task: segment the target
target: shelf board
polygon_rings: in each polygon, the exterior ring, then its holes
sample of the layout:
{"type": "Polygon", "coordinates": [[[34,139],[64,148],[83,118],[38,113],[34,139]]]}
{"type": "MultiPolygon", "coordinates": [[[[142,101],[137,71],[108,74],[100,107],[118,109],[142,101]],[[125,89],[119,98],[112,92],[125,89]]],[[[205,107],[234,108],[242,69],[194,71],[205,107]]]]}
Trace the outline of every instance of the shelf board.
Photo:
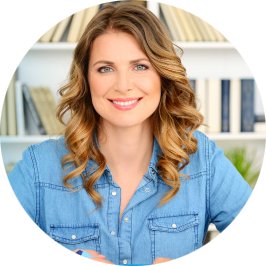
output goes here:
{"type": "Polygon", "coordinates": [[[60,50],[74,50],[77,44],[77,43],[58,42],[54,43],[50,42],[37,42],[32,46],[31,50],[37,51],[42,50],[46,51],[47,50],[55,50],[53,51],[60,50]]]}
{"type": "Polygon", "coordinates": [[[266,140],[266,133],[257,133],[247,132],[243,132],[241,133],[234,133],[236,134],[230,133],[220,133],[214,134],[215,133],[210,134],[207,134],[207,136],[211,139],[216,141],[219,140],[229,141],[244,140],[266,140]]]}
{"type": "MultiPolygon", "coordinates": [[[[229,141],[244,140],[248,140],[257,141],[266,140],[266,133],[240,133],[236,134],[226,133],[219,133],[215,134],[207,134],[208,137],[213,140],[218,141],[216,140],[223,141],[229,141]]],[[[37,143],[50,139],[54,139],[59,137],[57,136],[37,135],[28,135],[26,136],[1,136],[0,138],[0,142],[3,143],[37,143]]]]}
{"type": "Polygon", "coordinates": [[[0,139],[0,143],[9,143],[7,144],[14,143],[18,144],[22,143],[26,143],[29,144],[33,143],[37,143],[50,139],[55,139],[59,137],[57,136],[39,135],[29,135],[25,136],[1,136],[0,139]]]}
{"type": "Polygon", "coordinates": [[[233,45],[229,42],[173,42],[177,45],[183,49],[235,49],[233,45]]]}
{"type": "MultiPolygon", "coordinates": [[[[177,45],[183,49],[235,49],[233,45],[231,43],[227,42],[173,42],[177,45]]],[[[46,42],[48,43],[37,42],[32,46],[31,50],[36,50],[34,51],[41,50],[55,50],[53,51],[60,50],[74,50],[77,44],[77,43],[58,42],[56,43],[46,42]]]]}

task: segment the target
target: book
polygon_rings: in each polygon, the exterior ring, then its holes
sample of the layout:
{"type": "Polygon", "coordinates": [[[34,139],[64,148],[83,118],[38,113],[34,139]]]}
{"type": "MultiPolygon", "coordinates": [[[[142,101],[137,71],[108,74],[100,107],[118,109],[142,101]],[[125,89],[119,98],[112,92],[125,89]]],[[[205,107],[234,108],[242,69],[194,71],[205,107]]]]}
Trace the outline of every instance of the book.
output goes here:
{"type": "MultiPolygon", "coordinates": [[[[208,125],[208,121],[207,104],[207,81],[204,79],[197,79],[196,82],[195,86],[196,96],[196,102],[197,108],[200,112],[203,115],[204,119],[203,123],[207,125],[208,125]]],[[[201,132],[206,133],[207,133],[208,130],[206,126],[200,126],[199,129],[201,132]]]]}
{"type": "Polygon", "coordinates": [[[5,20],[5,9],[4,0],[0,0],[0,42],[6,41],[5,40],[5,29],[6,25],[5,20]]]}
{"type": "Polygon", "coordinates": [[[13,135],[13,136],[17,134],[17,130],[16,113],[15,91],[15,74],[14,74],[11,80],[8,88],[6,98],[7,96],[7,134],[9,135],[13,135]]]}
{"type": "Polygon", "coordinates": [[[209,127],[208,132],[211,133],[220,133],[221,131],[221,80],[217,78],[212,78],[208,80],[207,85],[207,95],[208,93],[207,100],[208,104],[207,108],[208,116],[208,123],[209,127]]]}
{"type": "Polygon", "coordinates": [[[183,10],[178,8],[175,8],[175,10],[182,24],[181,24],[183,27],[185,33],[187,37],[187,41],[192,41],[192,42],[196,40],[196,39],[192,31],[192,30],[189,25],[186,15],[186,11],[183,10]]]}
{"type": "Polygon", "coordinates": [[[70,27],[67,38],[67,42],[76,42],[78,41],[79,33],[81,26],[82,22],[85,12],[85,10],[82,10],[74,14],[73,15],[73,16],[70,27]]]}
{"type": "Polygon", "coordinates": [[[229,112],[230,114],[230,80],[222,80],[222,89],[221,87],[222,92],[221,95],[222,99],[221,108],[222,108],[221,113],[221,132],[230,132],[230,120],[229,122],[230,117],[229,112]]]}
{"type": "Polygon", "coordinates": [[[194,93],[196,93],[196,80],[195,79],[191,79],[190,78],[189,83],[194,93]]]}
{"type": "Polygon", "coordinates": [[[15,84],[15,96],[16,108],[17,126],[17,135],[22,136],[26,135],[25,134],[25,126],[24,107],[24,103],[23,98],[22,85],[20,81],[18,79],[15,84]]]}
{"type": "Polygon", "coordinates": [[[30,36],[28,40],[30,42],[39,42],[40,40],[41,35],[50,18],[52,13],[55,8],[58,1],[59,0],[47,0],[44,5],[32,30],[30,36]]]}
{"type": "Polygon", "coordinates": [[[9,42],[17,42],[21,41],[22,27],[22,0],[7,0],[6,9],[6,24],[5,22],[6,28],[6,40],[9,42]]]}
{"type": "Polygon", "coordinates": [[[190,26],[192,30],[195,37],[195,41],[203,41],[203,38],[197,26],[196,25],[194,18],[193,20],[194,15],[188,12],[186,12],[187,18],[190,26]]]}
{"type": "Polygon", "coordinates": [[[193,15],[192,17],[193,21],[194,19],[195,25],[197,28],[199,32],[202,37],[203,42],[204,41],[208,41],[209,39],[208,33],[207,32],[203,23],[203,20],[202,19],[198,17],[193,15]]]}
{"type": "Polygon", "coordinates": [[[230,80],[230,100],[229,107],[230,111],[229,116],[229,124],[230,132],[234,134],[237,133],[239,133],[241,130],[241,83],[240,79],[235,78],[230,80]]]}
{"type": "Polygon", "coordinates": [[[6,93],[7,95],[6,86],[6,66],[4,65],[0,65],[0,135],[5,136],[3,135],[7,135],[7,109],[6,105],[7,99],[6,93]]]}
{"type": "Polygon", "coordinates": [[[264,122],[255,122],[254,125],[254,132],[259,133],[266,133],[266,123],[264,122]]]}
{"type": "Polygon", "coordinates": [[[175,27],[175,29],[177,33],[178,37],[177,41],[185,41],[187,40],[187,36],[186,35],[183,27],[179,17],[178,17],[175,9],[177,8],[173,6],[168,6],[170,7],[169,12],[170,10],[169,16],[171,16],[175,27]]]}
{"type": "Polygon", "coordinates": [[[52,135],[62,134],[62,132],[64,129],[64,125],[61,124],[56,118],[56,104],[52,94],[49,88],[47,87],[41,87],[41,93],[43,98],[45,102],[45,106],[47,109],[47,113],[48,121],[50,125],[50,129],[49,134],[52,135]]]}
{"type": "Polygon", "coordinates": [[[241,132],[253,132],[254,130],[254,80],[252,79],[242,79],[241,82],[241,132]]]}
{"type": "MultiPolygon", "coordinates": [[[[29,89],[27,85],[23,84],[22,87],[22,89],[26,104],[26,108],[27,106],[29,110],[28,115],[30,112],[30,115],[33,119],[34,123],[37,128],[39,133],[44,135],[46,132],[43,125],[41,120],[37,111],[34,103],[29,89]]],[[[26,112],[26,117],[28,117],[27,114],[26,112]]],[[[32,123],[28,123],[29,125],[32,123]]]]}
{"type": "Polygon", "coordinates": [[[55,31],[59,23],[59,22],[63,16],[64,13],[70,0],[62,0],[58,1],[45,27],[42,34],[41,33],[40,41],[43,42],[50,42],[55,31]]]}
{"type": "Polygon", "coordinates": [[[265,122],[265,115],[264,114],[258,115],[255,114],[254,120],[255,124],[257,122],[265,122]]]}
{"type": "Polygon", "coordinates": [[[47,104],[47,102],[42,92],[42,88],[40,87],[29,87],[29,91],[37,112],[40,118],[42,124],[45,130],[46,134],[50,135],[53,133],[52,124],[49,120],[50,110],[49,112],[49,107],[47,104]]]}
{"type": "Polygon", "coordinates": [[[173,10],[175,7],[161,3],[160,2],[160,7],[166,23],[168,27],[170,35],[172,40],[176,41],[180,41],[182,37],[180,36],[178,28],[179,25],[177,21],[176,22],[176,17],[174,16],[173,15],[174,10],[173,10]]]}
{"type": "Polygon", "coordinates": [[[67,28],[69,23],[70,23],[72,16],[70,16],[66,18],[59,22],[57,26],[51,39],[51,42],[60,42],[61,38],[62,40],[63,35],[67,28]]]}
{"type": "Polygon", "coordinates": [[[80,38],[84,32],[87,26],[91,20],[97,13],[99,10],[99,6],[101,5],[97,5],[90,7],[86,9],[85,8],[82,24],[81,22],[81,27],[79,32],[78,39],[80,39],[80,38]]]}

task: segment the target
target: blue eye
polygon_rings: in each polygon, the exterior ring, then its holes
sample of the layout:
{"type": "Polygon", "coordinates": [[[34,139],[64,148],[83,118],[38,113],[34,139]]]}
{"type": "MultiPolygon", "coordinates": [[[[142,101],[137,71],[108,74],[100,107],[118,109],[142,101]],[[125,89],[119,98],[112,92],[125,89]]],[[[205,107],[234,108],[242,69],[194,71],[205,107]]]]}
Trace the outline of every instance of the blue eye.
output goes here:
{"type": "Polygon", "coordinates": [[[113,70],[109,67],[101,67],[101,69],[100,67],[98,71],[102,73],[106,73],[111,71],[113,70]]]}
{"type": "Polygon", "coordinates": [[[140,70],[145,70],[149,68],[145,65],[137,65],[135,68],[135,69],[140,70]]]}

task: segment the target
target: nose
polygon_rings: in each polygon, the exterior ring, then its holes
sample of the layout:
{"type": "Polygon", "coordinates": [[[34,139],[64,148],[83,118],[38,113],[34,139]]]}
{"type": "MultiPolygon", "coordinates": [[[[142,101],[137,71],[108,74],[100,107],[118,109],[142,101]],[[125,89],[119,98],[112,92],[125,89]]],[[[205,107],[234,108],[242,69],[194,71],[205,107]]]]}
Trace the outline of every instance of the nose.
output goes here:
{"type": "Polygon", "coordinates": [[[133,89],[133,83],[131,77],[130,79],[130,74],[125,70],[118,72],[117,75],[115,86],[115,90],[123,93],[129,91],[133,89]]]}

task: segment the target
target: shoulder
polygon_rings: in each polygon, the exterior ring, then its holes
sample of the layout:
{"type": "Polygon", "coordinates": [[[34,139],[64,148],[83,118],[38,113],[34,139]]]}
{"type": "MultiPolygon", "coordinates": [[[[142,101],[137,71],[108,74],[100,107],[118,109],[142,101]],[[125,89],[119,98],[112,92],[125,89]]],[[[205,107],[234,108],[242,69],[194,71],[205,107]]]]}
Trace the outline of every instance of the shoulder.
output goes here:
{"type": "Polygon", "coordinates": [[[64,137],[61,137],[57,139],[50,139],[40,143],[31,145],[24,151],[23,156],[23,160],[27,159],[33,169],[35,176],[35,180],[38,182],[44,182],[53,183],[59,181],[61,185],[62,166],[61,163],[63,157],[67,154],[69,154],[69,150],[65,145],[65,141],[64,137]]]}
{"type": "Polygon", "coordinates": [[[199,131],[194,131],[193,135],[197,140],[197,151],[193,154],[189,155],[190,161],[183,171],[182,174],[186,174],[192,177],[202,176],[202,174],[209,174],[211,150],[215,149],[217,148],[215,142],[211,140],[203,133],[199,131]]]}
{"type": "Polygon", "coordinates": [[[57,139],[49,139],[45,141],[29,146],[28,149],[29,150],[33,152],[40,157],[40,156],[43,157],[49,156],[47,157],[54,156],[61,156],[65,154],[70,153],[65,145],[65,138],[63,137],[61,137],[57,139]]]}

